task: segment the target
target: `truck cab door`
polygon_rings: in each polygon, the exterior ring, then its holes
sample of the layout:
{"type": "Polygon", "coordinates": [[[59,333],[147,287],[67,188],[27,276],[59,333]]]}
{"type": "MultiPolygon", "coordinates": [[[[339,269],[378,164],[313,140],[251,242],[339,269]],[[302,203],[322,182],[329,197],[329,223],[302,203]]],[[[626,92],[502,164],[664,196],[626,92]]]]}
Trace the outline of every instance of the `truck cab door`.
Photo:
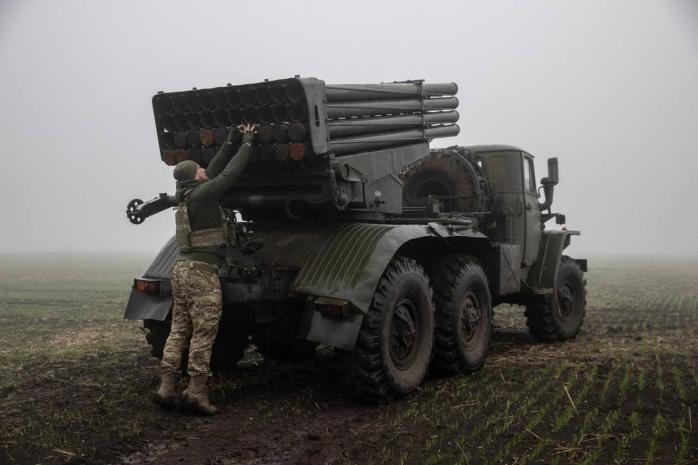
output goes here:
{"type": "Polygon", "coordinates": [[[522,174],[523,176],[523,198],[525,217],[524,248],[524,252],[523,261],[526,266],[530,266],[537,259],[542,234],[541,221],[541,213],[538,205],[539,199],[536,188],[535,176],[533,160],[532,156],[524,152],[522,160],[523,166],[522,174]]]}

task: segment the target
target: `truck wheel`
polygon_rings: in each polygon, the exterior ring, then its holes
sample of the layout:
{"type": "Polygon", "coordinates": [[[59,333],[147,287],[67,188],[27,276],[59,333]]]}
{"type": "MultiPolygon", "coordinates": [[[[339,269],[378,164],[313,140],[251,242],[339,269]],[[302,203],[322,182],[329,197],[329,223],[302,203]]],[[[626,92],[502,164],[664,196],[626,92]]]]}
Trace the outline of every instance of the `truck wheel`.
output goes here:
{"type": "MultiPolygon", "coordinates": [[[[229,370],[235,368],[235,364],[243,357],[245,348],[249,345],[249,338],[250,332],[248,328],[240,325],[229,324],[223,325],[222,323],[218,334],[213,346],[211,362],[211,368],[215,370],[229,370]]],[[[151,346],[151,355],[160,360],[162,359],[165,344],[170,332],[171,321],[144,320],[144,328],[146,331],[146,340],[151,346]]],[[[188,352],[184,352],[182,359],[181,371],[186,372],[188,357],[188,352]]]]}
{"type": "Polygon", "coordinates": [[[527,304],[525,313],[530,333],[539,340],[549,342],[574,338],[578,333],[581,327],[585,313],[586,301],[586,288],[583,273],[578,264],[567,256],[562,256],[554,291],[551,295],[533,297],[527,304]]]}
{"type": "Polygon", "coordinates": [[[370,307],[364,318],[356,346],[350,358],[350,381],[360,398],[371,401],[387,400],[401,397],[417,388],[425,376],[432,354],[434,321],[432,295],[428,277],[421,266],[415,260],[399,257],[392,260],[379,282],[370,307]]]}
{"type": "Polygon", "coordinates": [[[434,354],[432,365],[436,372],[444,374],[466,373],[476,371],[484,364],[489,348],[492,332],[492,311],[491,298],[487,278],[481,267],[471,258],[464,256],[451,256],[440,263],[433,274],[436,323],[434,346],[434,354]]]}

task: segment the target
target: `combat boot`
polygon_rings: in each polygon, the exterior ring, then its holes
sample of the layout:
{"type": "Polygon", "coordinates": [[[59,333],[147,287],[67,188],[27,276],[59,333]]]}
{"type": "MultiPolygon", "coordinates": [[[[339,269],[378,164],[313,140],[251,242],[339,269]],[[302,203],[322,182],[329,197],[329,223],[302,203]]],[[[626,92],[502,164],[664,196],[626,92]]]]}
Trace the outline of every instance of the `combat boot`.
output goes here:
{"type": "Polygon", "coordinates": [[[162,408],[166,410],[170,410],[177,406],[178,395],[176,389],[176,380],[175,373],[170,371],[162,371],[160,386],[154,397],[154,402],[162,408]]]}
{"type": "Polygon", "coordinates": [[[214,405],[210,403],[207,382],[208,376],[204,375],[192,376],[188,386],[183,393],[183,400],[186,407],[195,412],[205,415],[214,415],[218,413],[218,408],[214,405]]]}

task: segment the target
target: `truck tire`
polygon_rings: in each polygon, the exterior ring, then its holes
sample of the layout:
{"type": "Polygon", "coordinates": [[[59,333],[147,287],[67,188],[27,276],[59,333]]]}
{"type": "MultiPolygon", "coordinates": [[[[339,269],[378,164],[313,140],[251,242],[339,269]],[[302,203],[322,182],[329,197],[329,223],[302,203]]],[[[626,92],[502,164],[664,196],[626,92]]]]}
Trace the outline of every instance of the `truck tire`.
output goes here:
{"type": "Polygon", "coordinates": [[[392,260],[380,279],[370,307],[364,318],[356,346],[349,359],[349,381],[359,398],[370,401],[392,400],[403,396],[418,388],[426,373],[432,356],[434,321],[432,295],[428,277],[421,266],[414,260],[398,256],[392,260]]]}
{"type": "Polygon", "coordinates": [[[436,266],[432,275],[434,284],[435,322],[434,352],[432,366],[436,373],[443,374],[469,373],[477,370],[483,366],[489,349],[492,332],[492,311],[491,298],[487,278],[481,266],[468,256],[450,256],[436,266]]]}
{"type": "Polygon", "coordinates": [[[586,285],[582,271],[576,262],[567,256],[562,256],[553,294],[534,297],[527,302],[525,314],[530,332],[536,339],[547,342],[551,342],[570,339],[576,337],[582,325],[586,306],[586,285]]]}
{"type": "MultiPolygon", "coordinates": [[[[211,368],[217,371],[231,370],[239,360],[243,357],[245,348],[249,345],[249,338],[250,332],[248,328],[241,325],[229,324],[222,324],[212,349],[211,368]]],[[[170,332],[171,321],[144,320],[144,328],[146,332],[146,340],[151,346],[151,355],[162,361],[164,347],[170,332]]],[[[186,372],[188,357],[188,352],[184,352],[182,359],[181,371],[186,372]]]]}

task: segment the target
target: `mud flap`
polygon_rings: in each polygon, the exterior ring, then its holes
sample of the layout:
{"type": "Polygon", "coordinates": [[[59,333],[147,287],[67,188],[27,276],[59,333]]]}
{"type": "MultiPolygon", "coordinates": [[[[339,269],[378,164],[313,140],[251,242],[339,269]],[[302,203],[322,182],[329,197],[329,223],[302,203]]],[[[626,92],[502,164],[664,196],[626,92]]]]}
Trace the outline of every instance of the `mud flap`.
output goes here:
{"type": "Polygon", "coordinates": [[[579,231],[565,230],[545,230],[542,235],[541,244],[537,258],[532,267],[528,275],[527,282],[528,286],[536,293],[542,294],[551,292],[555,285],[558,270],[563,251],[570,243],[570,239],[572,235],[580,235],[579,231]]]}
{"type": "Polygon", "coordinates": [[[350,351],[354,349],[363,320],[364,314],[356,312],[340,319],[327,316],[314,309],[312,305],[308,305],[305,309],[298,336],[309,341],[334,347],[350,351]]]}
{"type": "Polygon", "coordinates": [[[124,318],[130,320],[143,320],[147,319],[151,320],[164,321],[169,315],[172,305],[172,297],[140,292],[132,289],[125,311],[124,318]]]}

